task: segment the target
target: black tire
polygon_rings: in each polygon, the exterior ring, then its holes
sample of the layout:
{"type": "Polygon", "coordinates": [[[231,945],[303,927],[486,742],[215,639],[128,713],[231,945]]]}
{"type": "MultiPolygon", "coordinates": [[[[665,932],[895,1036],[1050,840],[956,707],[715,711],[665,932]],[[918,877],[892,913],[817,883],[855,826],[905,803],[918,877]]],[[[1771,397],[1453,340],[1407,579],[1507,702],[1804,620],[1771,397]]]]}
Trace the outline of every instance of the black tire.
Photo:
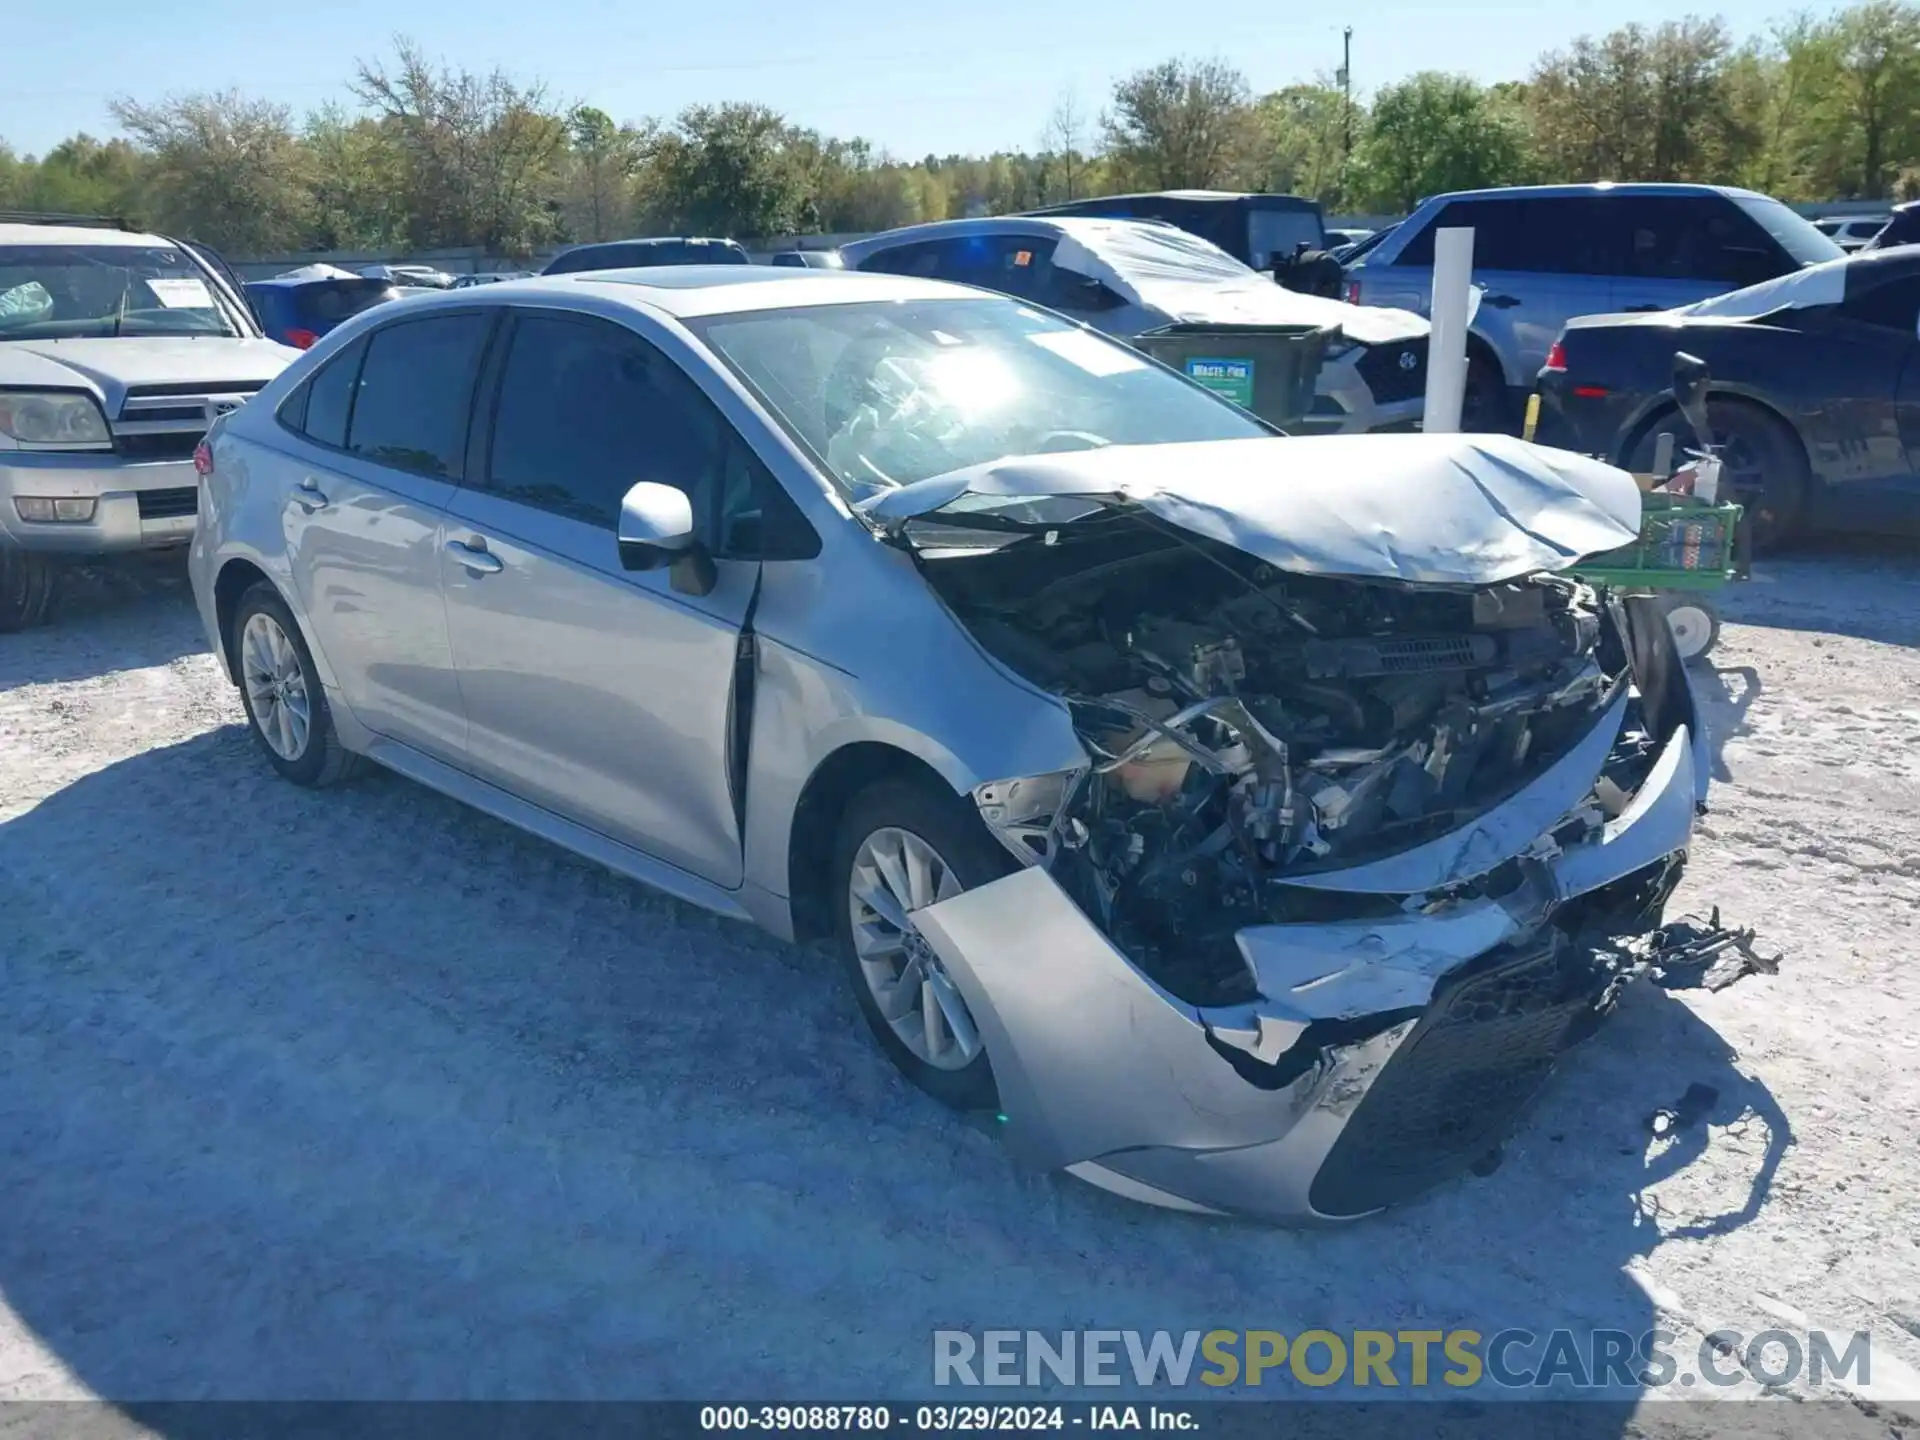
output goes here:
{"type": "Polygon", "coordinates": [[[343,747],[333,723],[323,687],[301,630],[283,599],[269,583],[258,583],[244,593],[234,610],[227,638],[251,732],[270,765],[284,778],[303,787],[323,787],[348,779],[359,767],[359,757],[343,747]],[[256,615],[268,616],[294,646],[308,705],[308,728],[304,746],[293,757],[283,756],[267,738],[248,683],[242,639],[249,621],[256,615]]]}
{"type": "Polygon", "coordinates": [[[39,626],[45,622],[53,607],[58,586],[59,564],[48,556],[0,542],[0,633],[11,633],[39,626]]]}
{"type": "Polygon", "coordinates": [[[843,812],[834,839],[828,900],[834,914],[835,946],[869,1028],[883,1051],[908,1080],[946,1105],[962,1111],[997,1110],[997,1091],[985,1045],[963,1069],[942,1069],[912,1053],[884,1017],[855,950],[849,887],[855,856],[867,838],[884,829],[898,829],[920,837],[940,856],[964,889],[972,889],[1012,872],[1016,863],[962,798],[929,785],[899,778],[879,781],[857,793],[843,812]]]}
{"type": "MultiPolygon", "coordinates": [[[[1708,399],[1708,419],[1715,445],[1721,448],[1723,464],[1721,499],[1737,501],[1746,507],[1746,522],[1755,554],[1776,552],[1799,532],[1811,476],[1804,449],[1792,428],[1777,416],[1753,404],[1731,399],[1708,399]]],[[[1635,443],[1625,468],[1641,472],[1650,471],[1659,433],[1670,430],[1676,436],[1676,457],[1692,445],[1692,436],[1682,416],[1668,411],[1652,423],[1635,443]]]]}
{"type": "Polygon", "coordinates": [[[1466,433],[1514,434],[1518,432],[1514,420],[1514,407],[1500,366],[1484,354],[1470,351],[1467,376],[1461,409],[1461,430],[1466,433]]]}

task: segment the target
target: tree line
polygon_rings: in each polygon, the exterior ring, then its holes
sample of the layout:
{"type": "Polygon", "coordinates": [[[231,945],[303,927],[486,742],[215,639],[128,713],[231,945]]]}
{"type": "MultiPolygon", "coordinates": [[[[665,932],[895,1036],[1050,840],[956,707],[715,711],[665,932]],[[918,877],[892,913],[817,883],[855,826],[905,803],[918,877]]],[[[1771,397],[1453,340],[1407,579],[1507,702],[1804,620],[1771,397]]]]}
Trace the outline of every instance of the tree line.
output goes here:
{"type": "Polygon", "coordinates": [[[449,67],[403,38],[389,58],[360,63],[342,98],[300,118],[282,104],[235,90],[112,102],[119,136],[75,135],[37,158],[0,145],[0,208],[116,215],[246,256],[310,250],[420,249],[475,245],[521,257],[560,243],[656,232],[760,236],[870,231],[930,219],[1009,211],[1120,189],[1227,188],[1309,194],[1335,213],[1400,213],[1436,191],[1551,180],[1667,180],[1741,184],[1791,200],[1920,197],[1920,0],[1864,0],[1826,14],[1793,14],[1762,36],[1737,43],[1724,19],[1690,17],[1652,27],[1631,24],[1542,55],[1525,79],[1484,86],[1465,76],[1426,71],[1381,87],[1364,103],[1324,78],[1256,96],[1242,71],[1221,58],[1174,58],[1120,79],[1096,110],[1069,92],[1056,100],[1027,151],[899,159],[862,140],[827,137],[757,103],[694,105],[673,118],[620,123],[592,105],[563,103],[542,83],[449,67]]]}

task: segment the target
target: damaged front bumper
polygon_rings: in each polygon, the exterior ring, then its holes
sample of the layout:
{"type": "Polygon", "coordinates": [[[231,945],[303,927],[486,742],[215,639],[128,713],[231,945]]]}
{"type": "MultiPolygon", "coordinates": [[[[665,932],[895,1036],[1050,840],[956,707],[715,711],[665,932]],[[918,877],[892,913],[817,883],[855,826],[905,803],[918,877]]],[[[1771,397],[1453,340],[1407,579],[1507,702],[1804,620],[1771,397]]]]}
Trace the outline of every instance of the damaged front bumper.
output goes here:
{"type": "Polygon", "coordinates": [[[1468,827],[1387,861],[1314,876],[1314,887],[1377,894],[1422,893],[1512,865],[1519,877],[1496,897],[1433,901],[1389,918],[1249,926],[1236,936],[1260,998],[1246,1005],[1194,1006],[1166,992],[1123,954],[1038,864],[917,912],[915,922],[963,993],[994,1063],[1007,1143],[1021,1159],[1153,1204],[1288,1222],[1348,1220],[1409,1198],[1457,1174],[1498,1143],[1567,1047],[1588,1032],[1632,976],[1660,964],[1658,912],[1671,890],[1705,794],[1707,751],[1684,675],[1672,675],[1665,743],[1633,800],[1587,842],[1560,850],[1538,840],[1591,787],[1597,764],[1624,724],[1624,704],[1610,706],[1587,743],[1468,827]]]}

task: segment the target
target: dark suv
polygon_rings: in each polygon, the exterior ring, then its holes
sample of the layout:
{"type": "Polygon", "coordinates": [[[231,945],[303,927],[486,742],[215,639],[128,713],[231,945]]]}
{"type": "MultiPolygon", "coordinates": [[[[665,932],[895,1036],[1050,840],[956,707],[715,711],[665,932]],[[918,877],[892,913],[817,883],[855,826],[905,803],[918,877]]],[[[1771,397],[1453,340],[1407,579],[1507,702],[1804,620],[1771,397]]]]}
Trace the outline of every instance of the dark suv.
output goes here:
{"type": "Polygon", "coordinates": [[[555,255],[539,273],[544,276],[603,270],[662,266],[752,263],[746,250],[733,240],[701,237],[655,237],[579,245],[555,255]]]}
{"type": "Polygon", "coordinates": [[[1579,315],[1670,309],[1843,255],[1837,244],[1779,201],[1750,191],[1701,185],[1601,183],[1461,192],[1431,198],[1347,271],[1348,301],[1429,312],[1435,231],[1454,226],[1474,229],[1474,280],[1484,291],[1470,339],[1469,422],[1472,428],[1507,428],[1566,322],[1579,315]]]}

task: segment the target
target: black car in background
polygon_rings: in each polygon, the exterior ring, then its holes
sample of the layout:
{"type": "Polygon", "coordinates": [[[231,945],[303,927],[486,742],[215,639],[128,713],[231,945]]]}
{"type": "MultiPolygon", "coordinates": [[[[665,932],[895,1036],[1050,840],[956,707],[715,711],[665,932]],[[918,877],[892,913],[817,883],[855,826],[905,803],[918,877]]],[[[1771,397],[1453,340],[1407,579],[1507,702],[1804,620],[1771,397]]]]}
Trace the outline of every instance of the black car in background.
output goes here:
{"type": "Polygon", "coordinates": [[[269,339],[304,350],[342,322],[378,304],[401,297],[394,281],[341,273],[310,276],[298,273],[245,283],[245,294],[269,339]]]}
{"type": "Polygon", "coordinates": [[[1567,323],[1539,375],[1543,409],[1536,439],[1647,471],[1662,429],[1687,436],[1668,391],[1677,351],[1700,357],[1712,372],[1707,411],[1733,496],[1749,506],[1756,546],[1767,546],[1800,531],[1833,530],[1920,534],[1920,246],[1862,252],[1672,311],[1581,317],[1567,323]]]}
{"type": "Polygon", "coordinates": [[[578,245],[556,255],[539,273],[544,276],[602,270],[662,266],[752,263],[747,251],[734,240],[703,237],[653,237],[578,245]]]}

